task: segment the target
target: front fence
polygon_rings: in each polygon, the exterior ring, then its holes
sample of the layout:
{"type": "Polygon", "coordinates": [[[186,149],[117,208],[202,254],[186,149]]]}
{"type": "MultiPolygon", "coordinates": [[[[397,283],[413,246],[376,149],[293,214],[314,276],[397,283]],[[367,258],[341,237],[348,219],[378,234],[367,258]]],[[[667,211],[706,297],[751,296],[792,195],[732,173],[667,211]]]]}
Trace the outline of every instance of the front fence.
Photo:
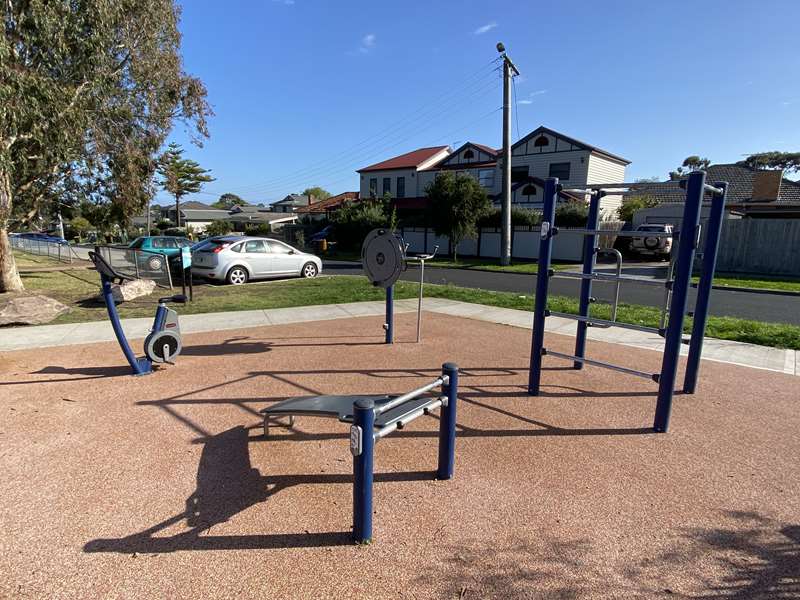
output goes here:
{"type": "Polygon", "coordinates": [[[70,263],[74,260],[81,260],[74,250],[69,244],[36,239],[26,238],[13,234],[10,238],[11,245],[14,249],[31,254],[48,257],[57,260],[61,262],[70,263]]]}
{"type": "Polygon", "coordinates": [[[121,246],[98,246],[97,250],[115,271],[121,274],[132,278],[153,280],[160,287],[172,289],[173,284],[169,261],[167,257],[161,254],[121,246]]]}

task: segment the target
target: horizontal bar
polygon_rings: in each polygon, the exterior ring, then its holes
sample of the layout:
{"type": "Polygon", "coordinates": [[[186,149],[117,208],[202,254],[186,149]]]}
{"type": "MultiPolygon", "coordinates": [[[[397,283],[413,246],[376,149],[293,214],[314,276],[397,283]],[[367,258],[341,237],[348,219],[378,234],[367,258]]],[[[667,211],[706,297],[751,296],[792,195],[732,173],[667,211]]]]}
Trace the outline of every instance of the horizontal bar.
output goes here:
{"type": "Polygon", "coordinates": [[[722,188],[720,188],[713,186],[709,184],[705,184],[704,186],[704,190],[716,195],[721,195],[723,192],[722,188]]]}
{"type": "Polygon", "coordinates": [[[550,355],[554,357],[577,362],[608,369],[614,370],[628,374],[645,378],[659,383],[660,375],[657,373],[648,373],[604,362],[566,354],[553,351],[543,348],[542,351],[543,355],[550,355]]]}
{"type": "Polygon", "coordinates": [[[450,379],[446,376],[440,376],[431,383],[411,391],[375,408],[375,412],[376,416],[388,411],[433,389],[439,386],[447,385],[450,379]]]}
{"type": "Polygon", "coordinates": [[[612,326],[649,333],[654,333],[658,335],[663,335],[663,330],[656,328],[608,320],[592,317],[586,317],[572,314],[547,310],[545,316],[555,316],[574,320],[590,324],[595,323],[602,325],[612,326]]]}
{"type": "Polygon", "coordinates": [[[677,231],[672,233],[660,232],[643,232],[590,229],[581,228],[579,229],[565,229],[557,228],[557,235],[563,234],[586,235],[614,235],[620,237],[665,238],[671,238],[677,235],[677,231]]]}
{"type": "Polygon", "coordinates": [[[446,397],[442,397],[433,399],[413,412],[395,420],[389,422],[383,427],[374,433],[375,440],[381,439],[396,430],[401,429],[406,425],[419,417],[429,413],[430,411],[438,409],[446,403],[446,397]]]}
{"type": "Polygon", "coordinates": [[[597,273],[587,274],[568,271],[552,271],[551,277],[559,278],[584,279],[589,279],[598,281],[613,282],[626,281],[660,287],[666,287],[672,284],[672,280],[660,279],[655,279],[632,276],[597,273]]]}

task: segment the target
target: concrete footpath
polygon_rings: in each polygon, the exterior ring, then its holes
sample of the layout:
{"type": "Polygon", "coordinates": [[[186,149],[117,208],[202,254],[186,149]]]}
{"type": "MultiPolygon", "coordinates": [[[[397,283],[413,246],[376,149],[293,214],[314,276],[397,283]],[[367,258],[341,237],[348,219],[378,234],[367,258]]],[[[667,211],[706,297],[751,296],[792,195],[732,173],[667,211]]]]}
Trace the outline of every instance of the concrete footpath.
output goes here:
{"type": "MultiPolygon", "coordinates": [[[[194,333],[367,316],[383,316],[385,308],[383,301],[362,302],[260,310],[184,315],[180,317],[182,333],[194,333]]],[[[0,329],[0,352],[77,344],[115,341],[113,330],[107,320],[95,322],[0,329]]],[[[800,377],[800,352],[706,337],[703,355],[704,359],[790,374],[800,377]]],[[[427,311],[528,329],[532,327],[532,311],[501,308],[444,299],[430,298],[425,300],[424,309],[427,311]]],[[[664,340],[660,336],[613,327],[607,329],[589,328],[589,339],[657,351],[662,351],[664,340]]],[[[145,338],[152,324],[152,318],[123,319],[123,326],[129,339],[145,338]]],[[[575,336],[576,321],[551,316],[547,321],[547,332],[575,336]]],[[[396,314],[416,312],[417,299],[395,301],[396,314]]],[[[681,349],[683,355],[689,351],[685,344],[681,349]]]]}

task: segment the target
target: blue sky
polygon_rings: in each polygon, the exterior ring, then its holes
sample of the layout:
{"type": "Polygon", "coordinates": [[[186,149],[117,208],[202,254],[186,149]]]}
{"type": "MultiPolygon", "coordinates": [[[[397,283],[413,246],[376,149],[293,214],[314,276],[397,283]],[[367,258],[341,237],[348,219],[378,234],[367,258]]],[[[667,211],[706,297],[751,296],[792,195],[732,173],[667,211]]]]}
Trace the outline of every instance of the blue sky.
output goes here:
{"type": "Polygon", "coordinates": [[[355,169],[419,147],[473,141],[494,146],[501,145],[501,80],[494,70],[495,43],[501,39],[523,75],[517,79],[513,140],[542,124],[629,159],[628,179],[665,175],[689,154],[699,154],[719,163],[739,160],[744,154],[768,150],[800,151],[800,2],[731,0],[685,4],[652,1],[506,2],[267,0],[194,0],[183,2],[183,52],[186,70],[205,81],[216,116],[210,122],[211,137],[201,149],[191,145],[179,126],[171,138],[187,147],[187,154],[218,177],[193,199],[209,202],[224,191],[238,193],[251,202],[271,202],[315,184],[335,193],[359,189],[355,169]]]}

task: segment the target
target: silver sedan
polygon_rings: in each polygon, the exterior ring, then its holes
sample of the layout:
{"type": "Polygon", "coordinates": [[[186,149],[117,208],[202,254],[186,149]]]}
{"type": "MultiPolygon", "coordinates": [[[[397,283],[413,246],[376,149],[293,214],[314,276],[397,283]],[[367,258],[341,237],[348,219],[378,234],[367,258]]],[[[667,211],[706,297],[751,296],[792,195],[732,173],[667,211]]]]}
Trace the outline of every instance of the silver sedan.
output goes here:
{"type": "Polygon", "coordinates": [[[255,279],[290,276],[315,277],[321,272],[322,262],[319,257],[299,250],[280,241],[268,238],[241,236],[223,236],[210,238],[192,248],[192,266],[193,274],[210,280],[221,281],[236,285],[240,285],[255,279]]]}

